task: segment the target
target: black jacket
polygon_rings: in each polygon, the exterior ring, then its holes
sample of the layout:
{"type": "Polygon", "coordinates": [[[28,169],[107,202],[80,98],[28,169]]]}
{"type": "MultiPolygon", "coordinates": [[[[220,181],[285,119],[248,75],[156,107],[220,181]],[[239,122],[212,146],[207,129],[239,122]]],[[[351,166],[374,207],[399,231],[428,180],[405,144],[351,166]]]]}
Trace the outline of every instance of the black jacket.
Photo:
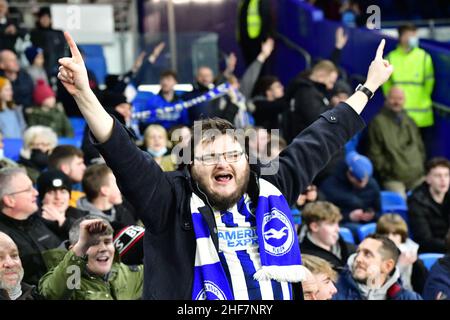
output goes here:
{"type": "MultiPolygon", "coordinates": [[[[144,243],[145,256],[144,299],[191,299],[196,243],[190,208],[190,199],[193,191],[207,204],[204,193],[200,191],[196,182],[191,179],[188,170],[171,172],[163,172],[157,163],[147,154],[134,145],[130,138],[130,134],[115,120],[112,134],[108,141],[97,146],[107,164],[113,171],[122,192],[136,210],[146,228],[144,243]]],[[[300,194],[312,180],[314,176],[326,163],[333,153],[357,132],[364,127],[364,121],[348,105],[342,104],[325,114],[281,153],[279,160],[279,169],[276,174],[262,177],[275,185],[285,196],[290,205],[294,204],[300,194]]],[[[212,208],[207,205],[199,210],[207,222],[214,244],[218,249],[218,237],[212,208]]],[[[259,174],[260,167],[252,165],[247,192],[252,199],[257,199],[259,192],[256,178],[259,174]]]]}
{"type": "Polygon", "coordinates": [[[323,259],[329,262],[333,268],[338,272],[342,272],[346,265],[348,257],[356,251],[355,246],[350,243],[345,242],[341,237],[339,237],[338,244],[341,250],[341,258],[340,258],[331,252],[319,247],[310,241],[306,235],[300,245],[302,254],[309,254],[323,259]]]}
{"type": "Polygon", "coordinates": [[[66,42],[62,31],[50,28],[37,27],[36,29],[31,30],[30,35],[30,39],[34,46],[42,48],[44,52],[44,66],[46,71],[49,78],[57,76],[59,66],[58,59],[66,56],[65,46],[66,42]]]}
{"type": "MultiPolygon", "coordinates": [[[[38,295],[38,294],[35,286],[29,285],[23,282],[21,284],[22,295],[18,298],[15,300],[40,300],[43,298],[38,295]]],[[[11,300],[8,294],[5,289],[0,289],[0,301],[5,300],[11,300]]]]}
{"type": "Polygon", "coordinates": [[[286,98],[289,104],[289,110],[283,115],[283,134],[288,143],[294,138],[303,130],[319,118],[322,113],[330,109],[329,102],[326,96],[327,93],[325,85],[312,81],[304,77],[297,77],[289,86],[286,93],[286,98]]]}
{"type": "Polygon", "coordinates": [[[450,192],[447,192],[442,205],[435,202],[430,194],[428,186],[425,181],[422,185],[416,188],[408,199],[409,219],[409,225],[411,229],[412,237],[420,246],[419,248],[420,252],[429,252],[446,253],[445,237],[450,227],[450,192]]]}
{"type": "Polygon", "coordinates": [[[260,126],[266,129],[280,129],[280,125],[281,123],[280,119],[283,113],[287,110],[289,105],[287,101],[284,97],[277,99],[273,101],[269,101],[264,97],[258,96],[253,99],[253,102],[255,107],[254,116],[256,126],[260,126]]]}
{"type": "Polygon", "coordinates": [[[50,249],[56,248],[62,243],[61,239],[48,228],[43,221],[43,219],[36,214],[31,215],[27,220],[16,220],[0,212],[0,231],[4,232],[10,236],[18,247],[19,253],[24,271],[24,276],[23,281],[31,285],[37,285],[39,279],[47,272],[47,268],[42,253],[50,249]]]}

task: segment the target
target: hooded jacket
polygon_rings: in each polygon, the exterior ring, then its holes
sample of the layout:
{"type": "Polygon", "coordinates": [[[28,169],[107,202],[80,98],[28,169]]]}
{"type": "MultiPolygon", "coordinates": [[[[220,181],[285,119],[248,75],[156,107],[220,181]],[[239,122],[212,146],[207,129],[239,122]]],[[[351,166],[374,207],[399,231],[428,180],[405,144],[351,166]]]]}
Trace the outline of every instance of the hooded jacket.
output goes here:
{"type": "Polygon", "coordinates": [[[430,193],[428,184],[425,181],[422,185],[416,188],[408,199],[409,219],[409,226],[410,226],[413,239],[420,245],[419,250],[421,252],[429,252],[446,253],[445,237],[450,226],[450,190],[445,196],[443,204],[439,204],[434,201],[430,193]]]}
{"type": "Polygon", "coordinates": [[[357,283],[354,279],[351,272],[353,263],[356,257],[356,253],[348,258],[347,267],[340,276],[336,286],[338,292],[333,298],[333,300],[422,300],[421,296],[415,292],[404,289],[401,284],[400,280],[400,274],[397,268],[397,266],[381,287],[373,289],[363,284],[357,283]]]}
{"type": "Polygon", "coordinates": [[[84,196],[77,201],[77,209],[88,212],[89,214],[98,216],[105,219],[110,222],[110,223],[113,228],[115,233],[127,226],[136,224],[136,220],[134,219],[133,215],[123,204],[115,205],[110,210],[111,214],[109,215],[97,208],[84,196]]]}
{"type": "MultiPolygon", "coordinates": [[[[115,120],[112,133],[106,142],[96,145],[108,165],[112,170],[125,197],[135,208],[146,229],[144,240],[144,265],[145,269],[144,284],[144,299],[191,299],[193,281],[196,244],[190,207],[191,194],[195,192],[207,205],[208,200],[196,181],[192,179],[187,168],[173,172],[163,172],[157,163],[146,153],[140,150],[130,139],[132,133],[128,131],[115,120]]],[[[262,177],[277,187],[284,195],[289,205],[293,205],[301,192],[310,184],[316,173],[320,171],[334,153],[346,143],[353,135],[364,127],[363,119],[350,107],[343,103],[322,115],[314,124],[304,131],[280,154],[278,171],[272,175],[266,175],[262,177]]],[[[204,217],[216,248],[218,251],[218,237],[213,210],[210,205],[198,209],[204,217]]],[[[247,192],[253,201],[260,194],[257,182],[261,167],[257,165],[251,165],[249,182],[247,192]]]]}

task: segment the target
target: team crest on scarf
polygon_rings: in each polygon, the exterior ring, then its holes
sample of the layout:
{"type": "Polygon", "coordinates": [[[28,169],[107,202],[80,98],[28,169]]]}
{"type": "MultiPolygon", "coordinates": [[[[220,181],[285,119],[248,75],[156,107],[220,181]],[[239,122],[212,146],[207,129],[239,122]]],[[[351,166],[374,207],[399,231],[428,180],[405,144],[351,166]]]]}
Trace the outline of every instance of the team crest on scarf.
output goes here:
{"type": "Polygon", "coordinates": [[[263,232],[264,250],[269,254],[275,256],[281,256],[287,253],[291,249],[294,242],[294,231],[291,223],[288,217],[284,213],[274,207],[272,210],[264,215],[262,228],[263,232]]]}

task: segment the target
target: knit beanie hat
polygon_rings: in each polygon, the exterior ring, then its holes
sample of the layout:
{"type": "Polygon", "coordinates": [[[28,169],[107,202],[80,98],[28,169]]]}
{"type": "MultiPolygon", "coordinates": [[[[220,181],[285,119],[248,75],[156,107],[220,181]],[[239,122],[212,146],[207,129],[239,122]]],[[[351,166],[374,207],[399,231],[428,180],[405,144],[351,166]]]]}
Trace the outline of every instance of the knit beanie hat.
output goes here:
{"type": "Polygon", "coordinates": [[[69,177],[61,171],[57,170],[50,170],[44,172],[38,177],[37,182],[37,187],[39,194],[40,201],[42,200],[47,192],[52,191],[50,190],[65,189],[70,193],[72,189],[72,184],[69,177]]]}
{"type": "Polygon", "coordinates": [[[145,229],[143,227],[135,225],[131,225],[121,230],[115,235],[114,239],[114,243],[116,250],[120,256],[121,260],[124,264],[131,265],[136,265],[143,264],[143,259],[144,255],[143,250],[143,238],[145,233],[145,229]]]}
{"type": "Polygon", "coordinates": [[[35,59],[38,54],[43,52],[43,49],[42,49],[38,47],[30,46],[25,51],[25,55],[31,66],[33,64],[35,59]]]}
{"type": "Polygon", "coordinates": [[[56,96],[54,92],[51,87],[47,84],[45,82],[43,79],[39,79],[35,87],[33,94],[33,99],[35,103],[36,104],[40,106],[47,98],[56,96]]]}

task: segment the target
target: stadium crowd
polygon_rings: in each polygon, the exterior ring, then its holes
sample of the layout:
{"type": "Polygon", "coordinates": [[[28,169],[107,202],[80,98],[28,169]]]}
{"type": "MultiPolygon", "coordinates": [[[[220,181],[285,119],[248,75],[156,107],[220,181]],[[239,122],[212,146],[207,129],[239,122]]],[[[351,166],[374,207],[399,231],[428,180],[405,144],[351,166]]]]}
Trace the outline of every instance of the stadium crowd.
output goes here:
{"type": "MultiPolygon", "coordinates": [[[[240,299],[371,300],[450,300],[450,160],[440,157],[430,158],[427,154],[428,128],[432,125],[431,98],[434,83],[432,59],[416,44],[417,32],[413,24],[399,27],[399,46],[391,53],[376,52],[380,65],[395,67],[391,78],[382,86],[385,102],[377,116],[369,122],[366,134],[360,134],[362,119],[348,106],[355,103],[354,91],[342,76],[338,57],[349,39],[341,27],[336,30],[335,49],[328,60],[317,61],[310,70],[301,70],[285,89],[277,76],[263,73],[263,68],[277,44],[271,37],[264,40],[254,61],[249,61],[242,77],[234,76],[237,60],[233,52],[228,56],[224,71],[216,75],[209,66],[198,67],[191,92],[176,91],[177,75],[172,69],[160,73],[160,91],[156,94],[141,92],[131,99],[125,95],[126,86],[144,84],[147,73],[155,72],[154,64],[164,49],[164,43],[158,44],[150,54],[141,54],[128,74],[106,77],[106,87],[100,90],[93,72],[84,69],[83,58],[69,36],[51,28],[51,13],[44,9],[39,12],[35,29],[29,31],[33,45],[24,51],[28,65],[23,65],[14,48],[15,39],[24,31],[8,19],[7,1],[0,0],[0,300],[61,299],[146,299],[170,298],[189,299],[198,282],[197,272],[206,277],[210,276],[204,261],[215,257],[225,280],[232,284],[222,286],[224,296],[240,299]],[[273,222],[271,230],[258,229],[259,205],[274,194],[285,194],[287,212],[276,213],[295,225],[294,248],[289,250],[287,259],[300,260],[303,268],[288,265],[274,276],[252,277],[260,266],[257,242],[267,250],[290,234],[273,222]],[[206,191],[211,169],[216,175],[215,180],[220,187],[239,177],[234,166],[241,164],[243,154],[263,165],[279,164],[278,178],[266,181],[264,175],[255,180],[261,194],[252,195],[252,179],[245,181],[245,193],[228,202],[215,193],[206,191]],[[196,130],[201,119],[201,131],[208,125],[224,134],[226,129],[241,129],[245,136],[244,149],[197,155],[196,130]],[[23,144],[16,160],[5,157],[5,143],[20,138],[23,144]],[[422,71],[424,80],[420,85],[407,83],[409,69],[422,71]],[[89,123],[81,131],[74,127],[82,114],[89,123]],[[196,251],[201,245],[215,252],[210,257],[196,251]],[[188,186],[182,173],[189,171],[195,183],[188,186]],[[96,112],[96,98],[107,114],[96,112]],[[432,267],[426,263],[429,256],[436,257],[432,267]],[[199,169],[185,158],[203,164],[199,169]],[[388,206],[389,198],[401,205],[388,206]],[[204,214],[202,207],[211,207],[211,212],[204,214]],[[297,272],[292,278],[281,273],[297,272]],[[68,41],[70,54],[63,45],[68,41]],[[262,192],[272,193],[264,199],[262,192]]],[[[262,267],[271,270],[279,262],[261,253],[262,267]]],[[[363,94],[358,99],[367,99],[376,88],[362,88],[363,94]]],[[[197,297],[209,299],[212,293],[199,290],[197,297]]],[[[213,140],[212,144],[221,146],[221,139],[213,140]]]]}

